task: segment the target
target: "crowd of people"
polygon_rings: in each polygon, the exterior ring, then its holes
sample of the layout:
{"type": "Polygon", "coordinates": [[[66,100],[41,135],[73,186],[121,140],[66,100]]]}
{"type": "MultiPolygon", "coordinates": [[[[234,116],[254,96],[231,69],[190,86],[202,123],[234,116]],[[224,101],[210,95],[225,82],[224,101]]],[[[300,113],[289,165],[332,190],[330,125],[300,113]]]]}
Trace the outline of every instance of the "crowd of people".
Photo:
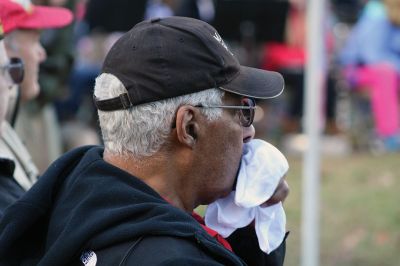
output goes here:
{"type": "MultiPolygon", "coordinates": [[[[289,192],[285,176],[289,165],[280,151],[263,140],[254,140],[255,136],[266,137],[261,111],[280,118],[281,134],[302,132],[305,56],[305,0],[281,1],[279,8],[286,14],[281,32],[259,37],[257,25],[242,27],[250,32],[240,32],[243,39],[227,40],[212,25],[220,14],[214,0],[150,0],[146,1],[68,0],[0,0],[0,265],[109,265],[113,264],[142,265],[283,265],[286,246],[285,218],[282,204],[289,192]],[[205,219],[193,211],[200,205],[218,206],[214,212],[210,208],[205,219]],[[276,98],[284,107],[283,112],[268,107],[276,98]],[[232,214],[243,218],[232,225],[232,214]],[[233,227],[227,234],[228,225],[233,227]]],[[[400,61],[400,0],[354,1],[364,9],[349,24],[351,29],[343,45],[336,45],[329,23],[326,34],[328,80],[324,88],[325,108],[323,112],[326,134],[347,134],[335,121],[336,91],[341,89],[368,92],[374,126],[370,131],[386,152],[400,152],[400,128],[398,101],[400,61]],[[348,85],[338,89],[335,80],[338,74],[348,85]]],[[[329,18],[339,20],[337,9],[331,7],[329,18]]],[[[340,1],[331,1],[332,5],[340,6],[340,1]]]]}

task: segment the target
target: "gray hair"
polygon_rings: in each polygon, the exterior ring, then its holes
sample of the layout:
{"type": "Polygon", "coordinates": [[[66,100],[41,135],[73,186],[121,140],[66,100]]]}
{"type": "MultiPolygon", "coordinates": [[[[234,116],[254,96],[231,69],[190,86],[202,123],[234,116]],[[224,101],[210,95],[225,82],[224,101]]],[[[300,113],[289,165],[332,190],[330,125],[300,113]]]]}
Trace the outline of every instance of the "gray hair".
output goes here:
{"type": "MultiPolygon", "coordinates": [[[[150,156],[157,152],[167,141],[167,139],[172,129],[172,124],[179,106],[187,104],[192,105],[203,103],[211,105],[222,105],[223,90],[213,88],[199,92],[154,102],[138,105],[125,110],[119,110],[110,112],[98,110],[100,126],[105,147],[111,153],[122,155],[129,153],[138,158],[150,156]]],[[[104,73],[97,77],[94,90],[94,95],[100,99],[107,99],[119,96],[121,94],[126,92],[126,89],[119,79],[113,75],[108,73],[104,73]]],[[[201,111],[206,117],[210,121],[220,118],[222,114],[222,110],[218,108],[201,108],[201,111]]]]}

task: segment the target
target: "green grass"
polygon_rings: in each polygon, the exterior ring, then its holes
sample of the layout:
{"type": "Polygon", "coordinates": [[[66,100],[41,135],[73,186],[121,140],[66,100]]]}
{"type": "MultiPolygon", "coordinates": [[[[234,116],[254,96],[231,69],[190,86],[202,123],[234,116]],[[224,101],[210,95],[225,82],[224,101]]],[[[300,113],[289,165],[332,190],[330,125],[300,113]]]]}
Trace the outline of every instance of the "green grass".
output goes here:
{"type": "MultiPolygon", "coordinates": [[[[393,154],[383,155],[378,157],[364,154],[356,154],[342,158],[326,158],[322,160],[321,179],[321,200],[320,265],[327,266],[339,265],[344,266],[348,265],[395,266],[400,265],[400,154],[393,154]]],[[[291,232],[287,245],[286,266],[300,265],[300,256],[301,234],[300,229],[301,215],[302,161],[297,158],[289,158],[291,168],[287,178],[290,184],[291,192],[285,204],[287,215],[288,228],[291,232]]]]}
{"type": "MultiPolygon", "coordinates": [[[[320,266],[400,266],[400,154],[388,154],[377,157],[367,154],[354,154],[348,157],[336,158],[322,158],[321,176],[320,213],[320,266]]],[[[287,251],[285,266],[300,266],[301,221],[302,160],[298,158],[288,158],[290,167],[287,177],[290,187],[290,194],[285,203],[287,218],[287,229],[291,231],[287,241],[287,251]]],[[[205,206],[200,206],[198,212],[204,213],[205,206]]]]}

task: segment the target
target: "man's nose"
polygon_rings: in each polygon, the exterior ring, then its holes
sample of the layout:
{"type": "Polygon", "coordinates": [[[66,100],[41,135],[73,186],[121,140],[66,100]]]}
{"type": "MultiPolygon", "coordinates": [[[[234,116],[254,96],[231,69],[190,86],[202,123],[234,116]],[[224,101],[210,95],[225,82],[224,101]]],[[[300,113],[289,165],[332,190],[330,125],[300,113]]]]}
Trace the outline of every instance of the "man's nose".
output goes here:
{"type": "Polygon", "coordinates": [[[254,138],[255,134],[255,129],[253,125],[249,126],[251,127],[243,127],[243,141],[244,143],[248,142],[254,138]]]}
{"type": "Polygon", "coordinates": [[[39,45],[38,51],[39,57],[39,62],[41,63],[45,61],[47,57],[47,55],[46,51],[42,45],[39,45]]]}

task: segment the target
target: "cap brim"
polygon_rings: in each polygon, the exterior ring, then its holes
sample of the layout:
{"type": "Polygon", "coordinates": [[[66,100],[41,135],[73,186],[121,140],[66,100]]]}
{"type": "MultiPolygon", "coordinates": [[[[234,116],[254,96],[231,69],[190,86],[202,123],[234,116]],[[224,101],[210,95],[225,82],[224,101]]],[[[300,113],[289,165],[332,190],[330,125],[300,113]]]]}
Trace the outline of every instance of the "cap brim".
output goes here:
{"type": "Polygon", "coordinates": [[[33,13],[24,20],[18,23],[18,28],[33,29],[42,29],[57,28],[65,26],[71,23],[73,19],[73,16],[71,11],[65,8],[38,6],[34,6],[33,13]]]}
{"type": "Polygon", "coordinates": [[[244,66],[240,66],[240,73],[232,80],[228,83],[224,85],[220,86],[221,89],[232,93],[253,98],[260,99],[266,99],[273,98],[279,96],[283,92],[284,88],[284,80],[281,74],[277,72],[263,70],[244,66]]]}

